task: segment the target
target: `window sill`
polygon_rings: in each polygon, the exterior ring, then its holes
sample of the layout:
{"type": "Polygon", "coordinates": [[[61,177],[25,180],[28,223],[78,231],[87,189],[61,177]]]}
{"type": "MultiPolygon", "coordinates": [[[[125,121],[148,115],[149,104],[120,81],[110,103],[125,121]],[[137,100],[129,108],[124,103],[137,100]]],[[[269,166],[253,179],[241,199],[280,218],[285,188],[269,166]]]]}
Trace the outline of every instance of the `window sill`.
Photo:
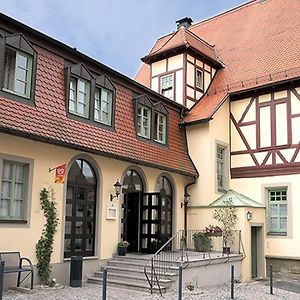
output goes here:
{"type": "Polygon", "coordinates": [[[285,232],[269,232],[268,231],[267,236],[278,236],[283,237],[287,236],[287,233],[285,232]]]}
{"type": "Polygon", "coordinates": [[[32,96],[29,98],[25,96],[22,96],[18,94],[13,92],[5,89],[1,89],[3,90],[0,90],[0,96],[4,97],[5,98],[20,102],[21,102],[28,105],[35,106],[34,101],[34,96],[32,96]]]}
{"type": "Polygon", "coordinates": [[[12,90],[11,90],[4,88],[3,87],[3,91],[9,93],[18,97],[24,98],[25,99],[30,100],[30,96],[23,94],[18,93],[12,90]]]}
{"type": "Polygon", "coordinates": [[[0,219],[0,224],[27,224],[28,222],[27,220],[23,220],[11,219],[0,219]]]}

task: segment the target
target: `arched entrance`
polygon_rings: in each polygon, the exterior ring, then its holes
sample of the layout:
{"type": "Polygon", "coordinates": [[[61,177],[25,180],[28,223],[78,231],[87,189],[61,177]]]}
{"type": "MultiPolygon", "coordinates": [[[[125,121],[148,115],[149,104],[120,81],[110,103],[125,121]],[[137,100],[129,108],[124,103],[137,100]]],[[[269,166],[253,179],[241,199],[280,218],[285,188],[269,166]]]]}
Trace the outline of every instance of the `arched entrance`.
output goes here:
{"type": "Polygon", "coordinates": [[[136,252],[140,251],[140,236],[141,206],[141,201],[144,189],[144,185],[141,177],[136,170],[131,169],[126,172],[123,182],[124,201],[123,206],[123,236],[122,234],[123,239],[128,241],[130,244],[127,250],[131,252],[136,252]]]}
{"type": "Polygon", "coordinates": [[[160,231],[161,233],[160,242],[162,245],[168,241],[172,236],[172,225],[173,219],[172,221],[173,211],[172,213],[173,207],[173,191],[172,186],[169,180],[166,176],[160,176],[158,180],[158,189],[160,194],[161,202],[161,214],[160,231]]]}
{"type": "Polygon", "coordinates": [[[69,171],[67,182],[66,205],[65,225],[64,248],[64,257],[67,258],[74,255],[78,255],[86,257],[95,255],[95,226],[96,204],[97,178],[94,169],[90,163],[83,159],[77,159],[72,165],[69,171]]]}

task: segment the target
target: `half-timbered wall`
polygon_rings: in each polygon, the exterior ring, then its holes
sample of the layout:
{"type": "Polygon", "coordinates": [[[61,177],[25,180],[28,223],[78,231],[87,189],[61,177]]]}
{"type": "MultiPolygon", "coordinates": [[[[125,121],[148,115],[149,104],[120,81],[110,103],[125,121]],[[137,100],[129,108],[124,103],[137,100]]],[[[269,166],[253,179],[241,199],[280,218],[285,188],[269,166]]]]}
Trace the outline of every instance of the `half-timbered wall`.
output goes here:
{"type": "Polygon", "coordinates": [[[189,108],[193,106],[195,102],[199,100],[206,91],[216,71],[215,69],[202,61],[188,54],[185,53],[177,55],[155,62],[151,64],[151,89],[161,94],[161,77],[172,74],[173,76],[174,87],[173,92],[173,100],[189,108]],[[197,86],[197,69],[202,73],[202,87],[197,86]]]}
{"type": "Polygon", "coordinates": [[[300,156],[299,152],[300,148],[300,87],[293,89],[261,95],[231,102],[231,172],[232,178],[236,178],[296,174],[300,174],[300,156]]]}
{"type": "Polygon", "coordinates": [[[197,59],[191,55],[187,54],[186,58],[186,71],[187,69],[186,76],[186,106],[189,108],[193,106],[195,102],[199,100],[206,91],[212,79],[215,74],[216,70],[201,60],[197,59]],[[197,86],[197,69],[202,73],[202,87],[197,86]]]}

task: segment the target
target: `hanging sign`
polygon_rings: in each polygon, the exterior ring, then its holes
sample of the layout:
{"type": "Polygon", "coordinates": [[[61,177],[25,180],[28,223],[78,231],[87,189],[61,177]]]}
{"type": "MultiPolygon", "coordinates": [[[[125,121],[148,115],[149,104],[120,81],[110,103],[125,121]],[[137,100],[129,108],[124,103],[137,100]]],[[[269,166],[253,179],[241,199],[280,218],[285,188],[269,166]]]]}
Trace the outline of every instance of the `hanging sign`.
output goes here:
{"type": "Polygon", "coordinates": [[[64,183],[66,171],[66,164],[63,164],[63,165],[56,167],[55,183],[64,183]]]}

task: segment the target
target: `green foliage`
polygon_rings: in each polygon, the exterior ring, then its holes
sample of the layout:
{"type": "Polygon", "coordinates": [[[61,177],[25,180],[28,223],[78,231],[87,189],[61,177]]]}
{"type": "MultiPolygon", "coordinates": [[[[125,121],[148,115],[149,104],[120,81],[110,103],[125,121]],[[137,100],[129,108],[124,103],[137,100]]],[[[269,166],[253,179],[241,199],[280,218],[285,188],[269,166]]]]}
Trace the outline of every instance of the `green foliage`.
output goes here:
{"type": "Polygon", "coordinates": [[[204,251],[204,252],[212,250],[211,249],[211,245],[212,241],[211,237],[210,237],[204,232],[197,232],[193,234],[193,238],[195,245],[196,251],[204,251]]]}
{"type": "Polygon", "coordinates": [[[58,220],[57,214],[57,210],[55,206],[54,197],[54,191],[44,188],[40,194],[40,202],[44,215],[46,219],[46,222],[42,231],[42,235],[36,245],[36,249],[37,265],[38,273],[42,284],[46,285],[50,285],[51,266],[50,265],[51,255],[53,251],[54,234],[57,230],[58,220]]]}
{"type": "Polygon", "coordinates": [[[231,240],[232,242],[233,233],[233,229],[235,226],[238,218],[237,215],[237,208],[234,206],[231,198],[227,199],[229,200],[224,200],[224,206],[215,209],[213,213],[213,218],[222,223],[223,237],[225,247],[227,247],[227,245],[231,240]]]}

